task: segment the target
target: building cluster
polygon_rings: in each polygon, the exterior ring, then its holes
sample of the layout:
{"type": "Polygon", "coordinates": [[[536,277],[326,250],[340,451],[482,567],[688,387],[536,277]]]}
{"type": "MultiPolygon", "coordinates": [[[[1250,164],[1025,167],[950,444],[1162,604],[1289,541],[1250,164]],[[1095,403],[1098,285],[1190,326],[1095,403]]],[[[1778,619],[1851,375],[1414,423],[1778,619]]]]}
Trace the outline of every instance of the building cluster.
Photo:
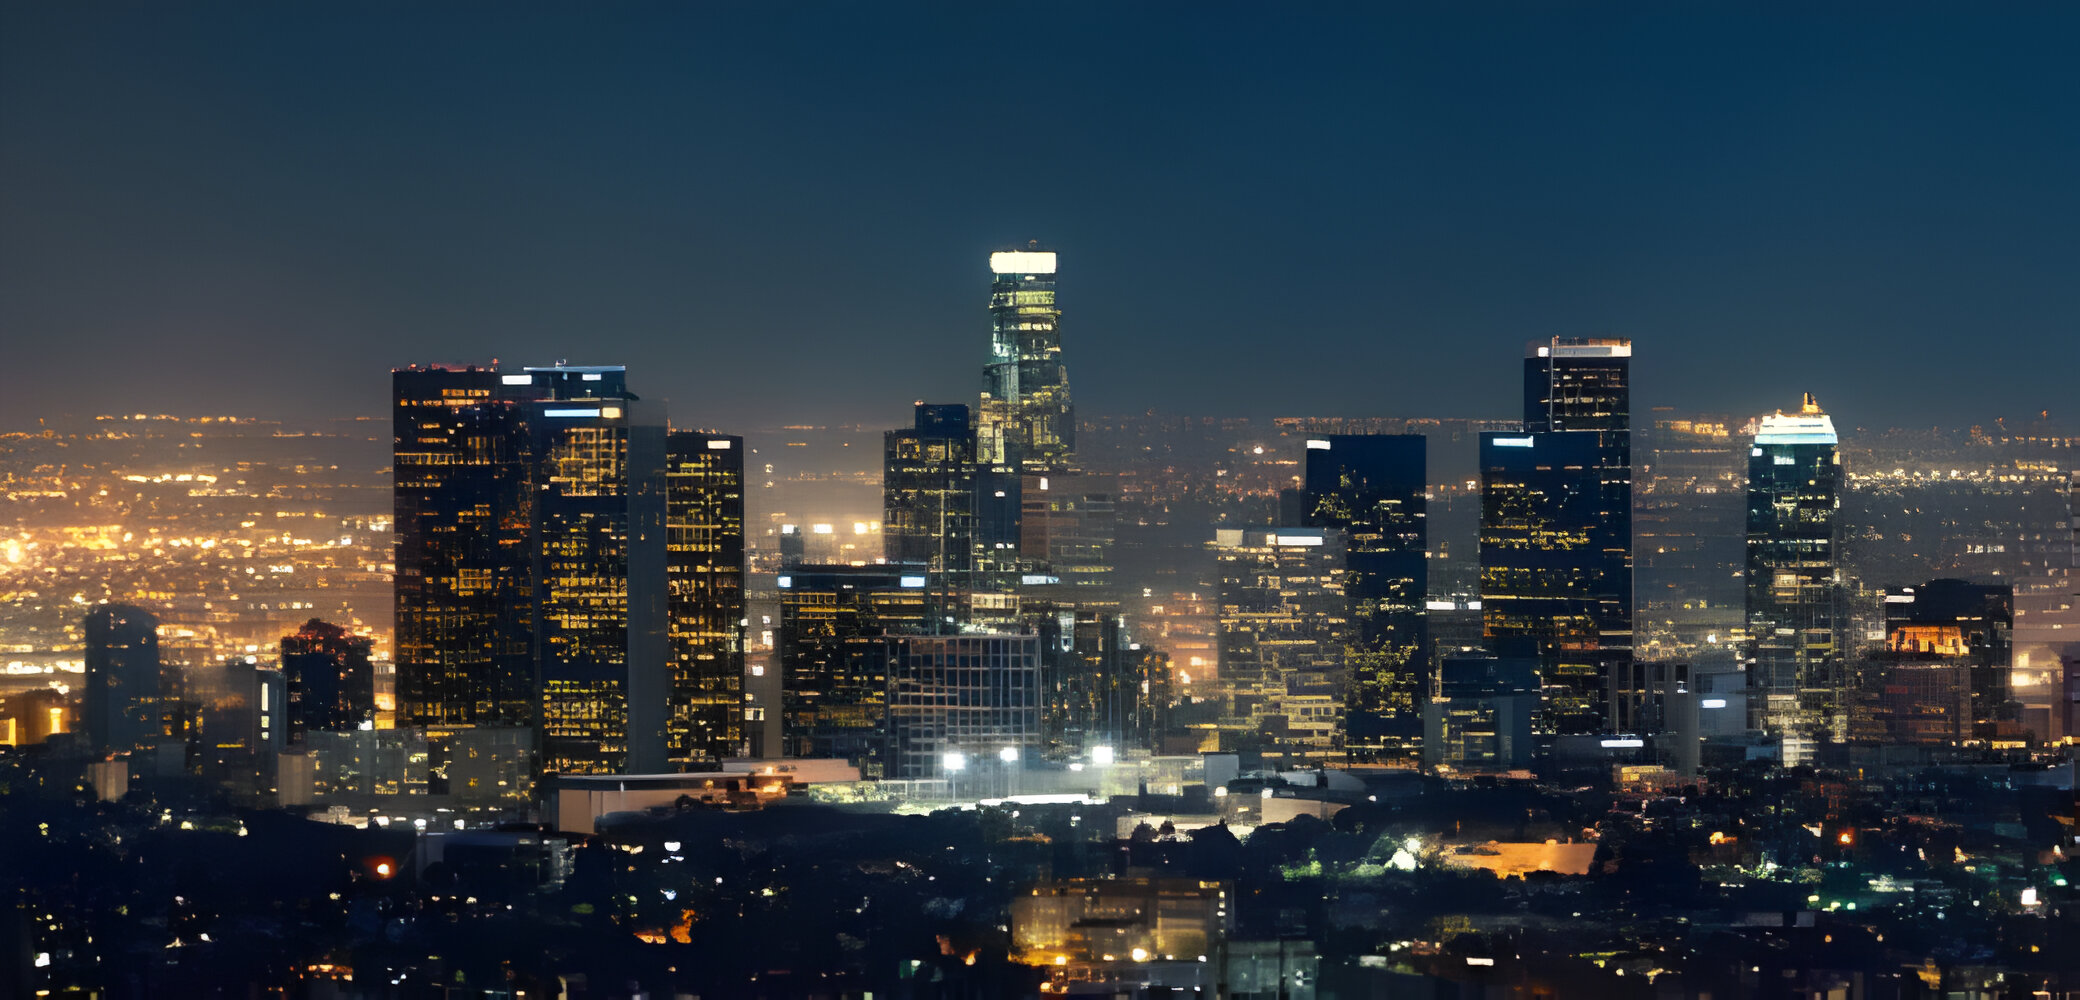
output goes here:
{"type": "MultiPolygon", "coordinates": [[[[1702,762],[1762,757],[1790,767],[1892,746],[2018,746],[2056,742],[2072,732],[2072,689],[2034,691],[2034,705],[2012,689],[2013,584],[1939,580],[1869,592],[1846,572],[1842,512],[1846,480],[1834,423],[1809,394],[1797,410],[1760,416],[1739,431],[1693,425],[1656,435],[1658,500],[1641,505],[1633,494],[1629,341],[1557,338],[1530,346],[1524,362],[1525,414],[1519,427],[1479,431],[1477,583],[1470,594],[1440,593],[1425,577],[1436,551],[1429,542],[1424,437],[1408,434],[1309,434],[1297,488],[1287,491],[1271,526],[1220,530],[1213,544],[1219,567],[1219,673],[1228,703],[1217,723],[1223,748],[1249,747],[1288,761],[1413,763],[1454,773],[1530,771],[1548,775],[1652,764],[1693,775],[1702,762]],[[1659,592],[1643,602],[1635,592],[1635,511],[1648,511],[1655,582],[1688,595],[1673,609],[1659,592]],[[1647,604],[1664,615],[1652,644],[1641,646],[1635,609],[1647,604]],[[1716,531],[1745,557],[1709,559],[1698,534],[1716,531]],[[1736,440],[1746,444],[1746,476],[1717,473],[1736,440]],[[1673,643],[1679,621],[1715,621],[1725,626],[1673,643]],[[1883,615],[1861,610],[1872,596],[1882,598],[1883,615]],[[1746,502],[1729,517],[1719,495],[1746,502]],[[1680,442],[1695,437],[1707,443],[1684,454],[1680,442]],[[1926,620],[1901,626],[1905,608],[1926,620]]],[[[2066,546],[2048,590],[2071,580],[2071,510],[2059,510],[2066,546]]],[[[2080,644],[2052,639],[2049,659],[2080,653],[2080,644]]],[[[2073,608],[2069,600],[2045,612],[2062,626],[2073,608]]]]}
{"type": "MultiPolygon", "coordinates": [[[[394,682],[354,633],[313,619],[265,663],[259,654],[168,668],[123,630],[153,615],[129,604],[97,606],[85,620],[87,726],[94,749],[131,755],[130,772],[250,774],[252,794],[362,813],[386,790],[432,797],[416,806],[504,809],[532,801],[539,776],[711,774],[731,760],[841,760],[898,798],[949,799],[993,789],[1057,787],[1094,758],[1237,752],[1267,768],[1418,767],[1448,773],[1573,773],[1652,764],[1690,775],[1708,761],[1762,758],[1793,766],[1880,745],[2021,745],[2070,733],[2071,687],[2016,695],[2013,585],[1935,581],[1882,588],[1882,614],[1863,610],[1867,583],[1844,572],[1846,475],[1836,428],[1815,400],[1749,422],[1657,421],[1646,456],[1648,499],[1636,498],[1629,340],[1554,337],[1525,351],[1520,421],[1282,421],[1291,459],[1251,447],[1216,518],[1208,593],[1171,596],[1208,620],[1201,636],[1127,590],[1117,569],[1122,496],[1138,518],[1194,502],[1156,468],[1094,473],[1081,465],[1056,303],[1057,255],[1035,246],[991,254],[990,346],[976,403],[916,403],[913,423],[883,435],[879,559],[806,543],[811,525],[779,524],[776,552],[754,573],[747,542],[745,438],[676,426],[614,366],[410,367],[393,372],[394,682]],[[1430,434],[1478,443],[1463,489],[1431,461],[1430,434]],[[1456,553],[1433,533],[1432,505],[1474,537],[1456,553]],[[1738,530],[1745,554],[1733,565],[1704,535],[1738,530]],[[1653,589],[1636,594],[1635,559],[1653,589]],[[1745,444],[1745,476],[1728,467],[1745,444]]],[[[70,702],[29,693],[11,698],[4,724],[14,743],[66,728],[70,702]]]]}
{"type": "Polygon", "coordinates": [[[77,693],[34,684],[0,692],[0,829],[29,843],[0,941],[37,961],[0,987],[103,990],[117,956],[149,953],[132,994],[200,992],[213,978],[332,995],[620,995],[1433,996],[1464,990],[1560,995],[1966,995],[2080,990],[2052,949],[2077,907],[2071,743],[2080,703],[2080,478],[2060,465],[2071,439],[1974,434],[1963,446],[2021,456],[1934,478],[1885,445],[1848,447],[1816,400],[1753,419],[1635,417],[1629,340],[1549,337],[1526,350],[1518,420],[1077,421],[1060,338],[1056,254],[1034,245],[992,254],[984,387],[973,402],[915,402],[910,423],[881,435],[878,508],[851,533],[746,511],[759,464],[741,434],[679,427],[616,366],[408,367],[392,372],[393,659],[365,624],[300,613],[259,645],[170,656],[177,629],[144,597],[74,602],[83,668],[77,693]],[[243,852],[282,885],[274,900],[190,876],[243,852]],[[1932,532],[1965,540],[1918,562],[1891,554],[1932,532]],[[46,871],[100,871],[111,888],[86,895],[46,871]],[[1971,488],[1973,501],[1927,512],[1918,499],[1971,488]]]}

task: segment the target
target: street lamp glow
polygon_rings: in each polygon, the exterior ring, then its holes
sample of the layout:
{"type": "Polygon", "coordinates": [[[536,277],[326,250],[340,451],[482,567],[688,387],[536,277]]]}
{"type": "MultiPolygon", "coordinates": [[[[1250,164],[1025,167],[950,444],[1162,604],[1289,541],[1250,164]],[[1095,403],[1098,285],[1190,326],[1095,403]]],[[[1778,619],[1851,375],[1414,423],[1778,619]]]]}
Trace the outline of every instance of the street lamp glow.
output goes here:
{"type": "Polygon", "coordinates": [[[948,752],[942,756],[942,765],[945,771],[958,772],[964,770],[967,764],[967,758],[965,754],[960,752],[948,752]]]}
{"type": "Polygon", "coordinates": [[[1008,746],[1001,749],[999,756],[1001,761],[1008,764],[1017,762],[1019,758],[1019,753],[1017,748],[1008,746]]]}
{"type": "Polygon", "coordinates": [[[1107,746],[1099,746],[1093,748],[1091,752],[1092,763],[1100,766],[1111,765],[1115,759],[1115,753],[1114,748],[1107,746]]]}

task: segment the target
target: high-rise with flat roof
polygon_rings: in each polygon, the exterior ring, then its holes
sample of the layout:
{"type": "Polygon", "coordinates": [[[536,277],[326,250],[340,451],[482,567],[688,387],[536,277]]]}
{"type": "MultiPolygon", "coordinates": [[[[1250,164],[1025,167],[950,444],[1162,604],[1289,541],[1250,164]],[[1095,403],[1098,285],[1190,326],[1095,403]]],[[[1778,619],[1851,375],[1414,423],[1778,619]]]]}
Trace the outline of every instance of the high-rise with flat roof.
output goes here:
{"type": "Polygon", "coordinates": [[[1234,725],[1245,725],[1270,745],[1328,757],[1343,731],[1351,607],[1345,591],[1347,557],[1342,533],[1332,528],[1217,529],[1214,545],[1219,605],[1218,673],[1234,725]]]}
{"type": "Polygon", "coordinates": [[[1542,701],[1535,728],[1542,735],[1623,732],[1636,726],[1637,693],[1621,690],[1633,644],[1633,581],[1629,379],[1630,341],[1620,339],[1556,338],[1534,344],[1526,351],[1524,432],[1485,432],[1481,436],[1482,513],[1480,535],[1483,635],[1492,652],[1505,657],[1532,656],[1538,661],[1542,701]]]}
{"type": "Polygon", "coordinates": [[[788,756],[848,758],[877,773],[886,747],[887,663],[880,644],[884,636],[929,632],[928,575],[923,566],[895,564],[862,566],[805,564],[785,570],[777,579],[780,601],[777,658],[782,677],[783,742],[788,756]]]}
{"type": "Polygon", "coordinates": [[[532,446],[534,627],[543,768],[558,773],[657,773],[667,767],[666,726],[671,685],[668,627],[666,516],[666,427],[662,407],[627,392],[624,368],[559,367],[527,370],[544,396],[526,404],[532,446]]]}
{"type": "Polygon", "coordinates": [[[1820,742],[1840,741],[1847,733],[1846,682],[1839,655],[1840,589],[1837,542],[1841,479],[1837,434],[1831,419],[1808,393],[1796,414],[1779,412],[1757,420],[1749,450],[1746,560],[1749,700],[1752,726],[1780,739],[1783,763],[1796,764],[1809,760],[1820,742]]]}
{"type": "Polygon", "coordinates": [[[742,437],[697,430],[672,432],[667,439],[666,498],[666,538],[671,690],[667,723],[667,755],[675,765],[704,764],[743,753],[746,628],[744,472],[745,448],[742,437]]]}
{"type": "Polygon", "coordinates": [[[2020,740],[2020,706],[2013,702],[2011,683],[2014,588],[2008,585],[1978,585],[1955,579],[1938,579],[1918,586],[1888,589],[1883,597],[1886,645],[1866,665],[1876,688],[1877,714],[1888,743],[1960,745],[1970,740],[2020,740]]]}
{"type": "Polygon", "coordinates": [[[400,726],[531,726],[535,711],[532,628],[533,587],[530,530],[533,494],[523,403],[532,392],[532,377],[479,367],[411,367],[393,371],[396,698],[400,726]]]}
{"type": "Polygon", "coordinates": [[[913,426],[885,433],[883,486],[884,506],[883,530],[884,556],[891,562],[922,564],[933,577],[934,588],[968,589],[976,557],[976,440],[968,406],[961,404],[917,404],[913,426]]]}
{"type": "Polygon", "coordinates": [[[1353,759],[1415,762],[1422,737],[1421,701],[1428,688],[1429,648],[1425,614],[1428,582],[1426,440],[1422,435],[1320,435],[1307,437],[1301,498],[1304,527],[1339,531],[1345,546],[1344,592],[1349,606],[1343,745],[1353,759]]]}
{"type": "Polygon", "coordinates": [[[398,690],[400,723],[409,726],[534,726],[544,769],[572,773],[663,770],[671,673],[668,661],[665,508],[666,429],[661,406],[628,392],[625,367],[556,365],[505,373],[485,368],[411,368],[394,371],[398,690]]]}

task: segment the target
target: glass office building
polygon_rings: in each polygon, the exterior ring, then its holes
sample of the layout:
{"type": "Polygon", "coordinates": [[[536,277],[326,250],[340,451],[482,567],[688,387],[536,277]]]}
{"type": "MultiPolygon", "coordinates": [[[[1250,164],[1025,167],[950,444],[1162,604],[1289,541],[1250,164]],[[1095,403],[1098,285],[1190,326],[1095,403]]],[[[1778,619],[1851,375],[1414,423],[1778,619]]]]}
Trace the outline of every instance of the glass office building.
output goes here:
{"type": "Polygon", "coordinates": [[[527,369],[548,396],[527,403],[534,475],[532,548],[535,592],[534,629],[544,770],[560,773],[655,773],[665,770],[667,701],[670,689],[666,581],[666,429],[661,407],[627,393],[621,368],[579,368],[527,369]]]}
{"type": "Polygon", "coordinates": [[[397,369],[393,373],[396,697],[398,725],[533,725],[535,711],[532,628],[533,583],[530,532],[533,494],[523,403],[533,395],[533,377],[472,366],[397,369]]]}
{"type": "Polygon", "coordinates": [[[1218,529],[1214,545],[1219,603],[1218,678],[1228,702],[1228,724],[1246,729],[1271,746],[1323,759],[1332,755],[1343,732],[1351,608],[1345,585],[1347,555],[1342,533],[1331,528],[1218,529]]]}
{"type": "Polygon", "coordinates": [[[934,586],[962,590],[971,586],[970,575],[976,559],[977,477],[975,433],[970,424],[970,408],[960,404],[919,404],[912,427],[888,431],[885,436],[883,489],[884,499],[883,538],[885,558],[890,562],[922,564],[933,577],[934,586]]]}
{"type": "Polygon", "coordinates": [[[1421,701],[1428,689],[1430,651],[1425,618],[1428,583],[1426,441],[1422,435],[1323,435],[1307,437],[1301,500],[1304,527],[1337,530],[1343,537],[1346,555],[1343,585],[1349,609],[1349,644],[1346,657],[1344,749],[1354,760],[1415,761],[1422,736],[1421,701]]]}
{"type": "Polygon", "coordinates": [[[989,263],[994,277],[989,305],[992,324],[991,353],[986,365],[979,439],[982,462],[995,465],[1049,466],[1067,463],[1075,450],[1074,414],[1058,328],[1061,314],[1056,302],[1057,253],[1039,249],[1037,242],[1026,249],[992,253],[989,263]]]}
{"type": "Polygon", "coordinates": [[[1841,619],[1838,554],[1841,471],[1833,422],[1808,393],[1798,413],[1765,415],[1755,425],[1748,462],[1746,556],[1748,657],[1751,726],[1780,739],[1783,763],[1796,764],[1809,760],[1819,743],[1843,740],[1847,733],[1846,685],[1836,637],[1841,619]]]}
{"type": "Polygon", "coordinates": [[[1624,690],[1633,643],[1632,487],[1629,384],[1630,342],[1622,339],[1556,338],[1530,345],[1525,357],[1525,430],[1520,433],[1488,432],[1481,434],[1482,515],[1480,533],[1481,589],[1484,638],[1491,652],[1504,657],[1532,657],[1538,662],[1542,700],[1535,727],[1540,736],[1630,731],[1637,726],[1641,692],[1624,690]]]}
{"type": "Polygon", "coordinates": [[[667,439],[666,494],[666,578],[671,666],[670,699],[666,726],[667,754],[674,767],[710,763],[744,753],[744,683],[746,630],[744,469],[746,448],[741,437],[704,431],[673,431],[667,439]]]}
{"type": "Polygon", "coordinates": [[[779,575],[780,619],[776,658],[782,673],[783,742],[787,756],[848,758],[872,774],[879,774],[886,742],[887,658],[880,653],[883,636],[929,632],[928,578],[923,566],[886,564],[869,566],[801,565],[779,575]]]}

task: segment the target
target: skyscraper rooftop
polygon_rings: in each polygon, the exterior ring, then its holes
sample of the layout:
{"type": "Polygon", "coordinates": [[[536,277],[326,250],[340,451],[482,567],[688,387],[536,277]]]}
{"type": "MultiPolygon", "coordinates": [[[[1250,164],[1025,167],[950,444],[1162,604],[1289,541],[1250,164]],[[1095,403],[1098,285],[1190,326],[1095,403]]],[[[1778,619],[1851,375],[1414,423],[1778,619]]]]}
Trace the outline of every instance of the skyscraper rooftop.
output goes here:
{"type": "Polygon", "coordinates": [[[1753,440],[1756,445],[1822,444],[1833,445],[1838,443],[1838,437],[1830,416],[1821,410],[1812,394],[1807,393],[1799,413],[1791,414],[1780,412],[1760,417],[1753,440]]]}

